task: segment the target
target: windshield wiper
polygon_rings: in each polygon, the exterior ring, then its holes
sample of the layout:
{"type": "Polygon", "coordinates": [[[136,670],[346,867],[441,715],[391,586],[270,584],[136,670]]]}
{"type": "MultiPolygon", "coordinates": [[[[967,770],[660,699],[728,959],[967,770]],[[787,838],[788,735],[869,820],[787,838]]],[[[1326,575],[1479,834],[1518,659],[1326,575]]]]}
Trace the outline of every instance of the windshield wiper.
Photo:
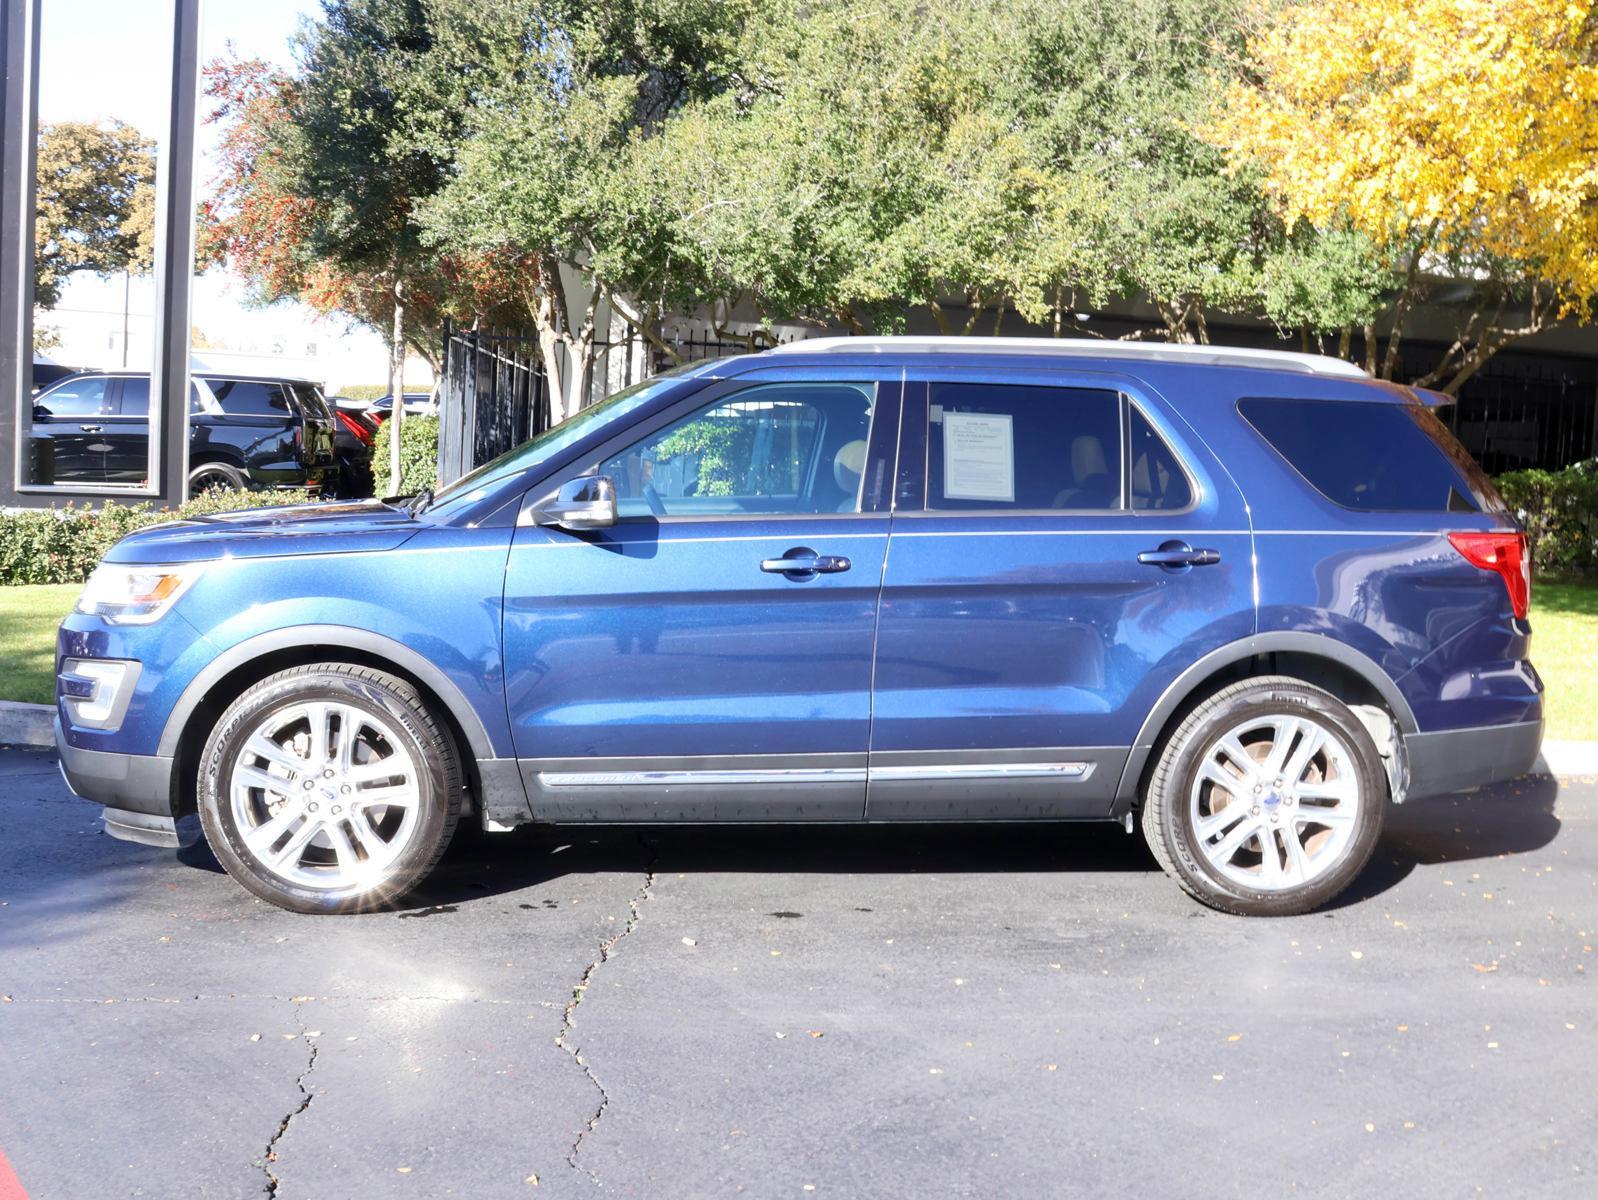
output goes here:
{"type": "Polygon", "coordinates": [[[408,516],[414,517],[424,511],[433,501],[433,489],[424,487],[406,502],[404,509],[408,516]]]}

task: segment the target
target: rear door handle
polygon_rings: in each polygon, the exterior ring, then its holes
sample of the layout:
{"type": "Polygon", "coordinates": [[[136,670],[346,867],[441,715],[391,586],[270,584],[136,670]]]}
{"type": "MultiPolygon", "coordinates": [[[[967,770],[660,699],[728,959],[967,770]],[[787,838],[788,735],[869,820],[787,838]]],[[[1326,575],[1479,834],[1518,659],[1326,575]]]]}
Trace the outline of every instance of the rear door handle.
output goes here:
{"type": "Polygon", "coordinates": [[[102,431],[103,427],[99,425],[81,425],[78,427],[82,432],[89,433],[98,433],[102,431]]]}
{"type": "Polygon", "coordinates": [[[1138,553],[1137,562],[1146,565],[1156,565],[1169,570],[1177,570],[1193,566],[1214,565],[1221,561],[1220,551],[1213,549],[1196,549],[1181,541],[1167,541],[1155,550],[1138,553]]]}
{"type": "Polygon", "coordinates": [[[807,579],[823,573],[837,573],[849,570],[852,565],[850,558],[833,555],[820,555],[807,547],[797,547],[787,551],[782,557],[762,560],[759,568],[764,572],[782,574],[792,579],[807,579]]]}

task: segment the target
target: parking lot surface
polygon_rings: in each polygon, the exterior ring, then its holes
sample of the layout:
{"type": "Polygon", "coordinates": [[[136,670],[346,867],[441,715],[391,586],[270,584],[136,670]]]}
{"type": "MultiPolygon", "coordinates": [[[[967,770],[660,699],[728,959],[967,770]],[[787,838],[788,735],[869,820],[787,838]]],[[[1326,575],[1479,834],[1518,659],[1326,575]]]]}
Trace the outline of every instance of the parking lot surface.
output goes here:
{"type": "Polygon", "coordinates": [[[1112,827],[938,827],[537,830],[460,839],[436,876],[405,910],[338,919],[293,916],[252,899],[200,849],[179,854],[116,842],[99,831],[98,809],[69,795],[48,752],[0,752],[0,1149],[33,1199],[116,1197],[1050,1196],[1124,1194],[1357,1196],[1598,1195],[1598,782],[1532,777],[1484,792],[1400,807],[1367,874],[1331,910],[1298,919],[1243,920],[1200,909],[1159,873],[1141,842],[1112,827]]]}

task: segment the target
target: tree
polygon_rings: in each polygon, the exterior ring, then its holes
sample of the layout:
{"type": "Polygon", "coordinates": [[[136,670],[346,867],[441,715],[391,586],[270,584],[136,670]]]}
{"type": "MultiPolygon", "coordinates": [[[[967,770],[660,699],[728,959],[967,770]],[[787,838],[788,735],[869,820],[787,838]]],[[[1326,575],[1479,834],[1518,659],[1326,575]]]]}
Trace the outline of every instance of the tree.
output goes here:
{"type": "Polygon", "coordinates": [[[101,274],[124,270],[147,271],[153,265],[155,144],[119,121],[105,126],[81,122],[62,122],[41,127],[37,147],[37,199],[35,233],[35,302],[44,309],[53,307],[69,272],[86,269],[101,274]]]}
{"type": "Polygon", "coordinates": [[[1207,71],[1216,45],[1238,43],[1237,0],[1138,0],[1114,6],[1087,0],[933,0],[913,6],[864,6],[835,1],[804,6],[757,44],[747,74],[761,86],[685,105],[635,151],[655,171],[652,186],[679,276],[709,290],[708,303],[750,302],[766,320],[813,319],[859,328],[897,324],[906,304],[925,304],[946,332],[997,331],[1010,309],[1063,333],[1076,309],[1115,293],[1148,295],[1173,340],[1207,340],[1206,309],[1257,304],[1262,260],[1283,238],[1252,179],[1227,173],[1223,155],[1190,132],[1217,91],[1207,71]]]}
{"type": "Polygon", "coordinates": [[[1285,5],[1262,2],[1240,77],[1229,86],[1226,105],[1203,132],[1236,163],[1262,172],[1265,189],[1289,226],[1302,220],[1332,234],[1343,231],[1365,240],[1398,287],[1386,313],[1387,342],[1382,352],[1373,320],[1364,322],[1367,366],[1389,379],[1397,368],[1406,321],[1420,300],[1465,291],[1455,341],[1415,382],[1454,393],[1502,346],[1546,327],[1560,316],[1587,320],[1598,283],[1598,16],[1592,0],[1516,0],[1515,4],[1449,0],[1297,0],[1285,5]]]}
{"type": "MultiPolygon", "coordinates": [[[[602,300],[662,348],[657,325],[664,306],[698,293],[683,277],[687,262],[672,257],[648,173],[629,169],[634,147],[649,143],[664,121],[687,102],[749,86],[741,51],[758,10],[753,0],[619,0],[597,5],[582,0],[434,0],[434,71],[453,82],[468,105],[468,137],[455,156],[450,184],[420,209],[432,245],[509,259],[522,267],[520,292],[536,333],[558,420],[586,390],[594,361],[597,317],[602,300]]],[[[446,144],[455,130],[440,128],[436,140],[446,144]]]]}
{"type": "Polygon", "coordinates": [[[500,254],[448,254],[422,244],[411,212],[444,179],[452,142],[438,136],[455,87],[436,63],[424,7],[409,0],[329,0],[323,24],[309,28],[301,43],[302,69],[291,76],[259,60],[217,59],[206,68],[207,93],[216,103],[210,119],[223,125],[217,177],[202,208],[201,257],[226,262],[249,281],[257,302],[294,297],[321,312],[341,314],[384,333],[391,348],[390,379],[395,395],[403,395],[403,363],[407,346],[438,368],[438,328],[446,316],[468,321],[505,319],[513,310],[515,264],[500,254]]]}

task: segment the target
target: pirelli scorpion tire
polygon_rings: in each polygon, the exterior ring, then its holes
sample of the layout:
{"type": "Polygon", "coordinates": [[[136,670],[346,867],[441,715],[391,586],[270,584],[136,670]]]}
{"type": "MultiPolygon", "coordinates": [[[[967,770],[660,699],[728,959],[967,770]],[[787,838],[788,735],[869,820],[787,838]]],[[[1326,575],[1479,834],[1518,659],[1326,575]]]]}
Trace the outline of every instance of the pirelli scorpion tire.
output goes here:
{"type": "Polygon", "coordinates": [[[199,811],[209,845],[230,874],[254,894],[278,906],[305,914],[371,910],[394,901],[431,871],[449,843],[461,811],[461,771],[452,738],[408,682],[382,671],[348,664],[322,663],[283,670],[254,684],[221,715],[204,749],[199,770],[199,811]]]}
{"type": "Polygon", "coordinates": [[[1379,838],[1389,789],[1380,756],[1360,719],[1332,694],[1292,678],[1271,676],[1230,685],[1201,703],[1177,728],[1160,753],[1143,803],[1142,824],[1148,843],[1163,868],[1192,896],[1216,909],[1245,915],[1292,915],[1310,911],[1341,893],[1365,867],[1379,838]]]}

